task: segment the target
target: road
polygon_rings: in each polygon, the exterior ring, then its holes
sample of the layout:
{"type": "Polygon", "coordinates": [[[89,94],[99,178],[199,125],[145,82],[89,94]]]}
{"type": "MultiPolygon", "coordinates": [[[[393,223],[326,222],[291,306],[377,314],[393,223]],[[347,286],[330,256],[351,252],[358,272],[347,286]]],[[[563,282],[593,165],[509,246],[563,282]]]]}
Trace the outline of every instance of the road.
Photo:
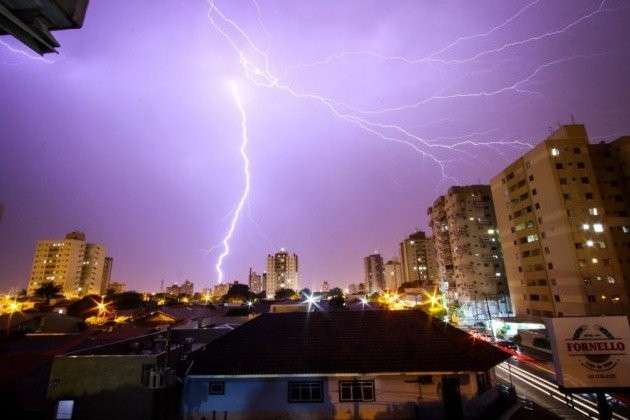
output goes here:
{"type": "MultiPolygon", "coordinates": [[[[566,394],[560,391],[554,380],[555,373],[550,369],[551,365],[549,361],[533,359],[529,354],[518,353],[509,361],[498,366],[496,370],[497,376],[503,383],[511,383],[515,386],[517,394],[520,398],[531,401],[562,418],[571,419],[597,419],[597,404],[590,395],[566,394]]],[[[613,410],[613,420],[630,420],[626,408],[615,406],[613,410]]]]}

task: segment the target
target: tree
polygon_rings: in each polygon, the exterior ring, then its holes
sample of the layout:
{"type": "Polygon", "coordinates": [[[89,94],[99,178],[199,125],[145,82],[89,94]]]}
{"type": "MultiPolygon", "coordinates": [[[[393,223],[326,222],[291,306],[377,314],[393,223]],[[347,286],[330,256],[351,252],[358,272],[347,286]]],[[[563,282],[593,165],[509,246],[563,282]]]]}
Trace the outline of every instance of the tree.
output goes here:
{"type": "Polygon", "coordinates": [[[79,317],[84,319],[95,314],[96,305],[95,302],[100,302],[100,296],[94,295],[87,295],[80,299],[75,301],[68,306],[67,311],[67,315],[72,316],[79,317]]]}
{"type": "Polygon", "coordinates": [[[328,301],[331,310],[340,310],[344,308],[345,304],[345,298],[341,295],[336,295],[331,297],[328,301]]]}
{"type": "Polygon", "coordinates": [[[225,302],[236,303],[244,303],[252,300],[255,298],[255,294],[251,292],[249,288],[246,284],[241,284],[237,283],[230,286],[227,294],[223,296],[222,300],[225,302]]]}
{"type": "Polygon", "coordinates": [[[282,288],[278,290],[277,290],[275,294],[275,298],[276,300],[295,299],[297,295],[295,291],[293,289],[287,288],[282,288]]]}
{"type": "Polygon", "coordinates": [[[113,305],[115,309],[120,310],[136,309],[143,306],[143,299],[141,294],[137,292],[133,291],[129,291],[121,293],[112,296],[113,305]]]}
{"type": "Polygon", "coordinates": [[[46,305],[49,305],[51,299],[62,297],[64,296],[61,293],[62,287],[51,282],[44,282],[35,291],[35,296],[45,299],[46,305]]]}
{"type": "Polygon", "coordinates": [[[333,288],[328,292],[328,297],[340,296],[343,297],[343,291],[341,288],[337,287],[333,288]]]}

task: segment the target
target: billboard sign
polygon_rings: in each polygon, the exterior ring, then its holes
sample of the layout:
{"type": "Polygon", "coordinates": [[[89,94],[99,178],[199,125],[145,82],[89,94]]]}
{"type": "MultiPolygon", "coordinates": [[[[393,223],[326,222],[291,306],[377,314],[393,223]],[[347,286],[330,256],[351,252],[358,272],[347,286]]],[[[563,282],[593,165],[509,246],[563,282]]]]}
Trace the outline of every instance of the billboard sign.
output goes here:
{"type": "Polygon", "coordinates": [[[547,325],[550,336],[557,382],[566,389],[579,388],[617,388],[630,386],[630,329],[627,316],[605,316],[603,317],[582,317],[552,318],[547,321],[547,325]]]}

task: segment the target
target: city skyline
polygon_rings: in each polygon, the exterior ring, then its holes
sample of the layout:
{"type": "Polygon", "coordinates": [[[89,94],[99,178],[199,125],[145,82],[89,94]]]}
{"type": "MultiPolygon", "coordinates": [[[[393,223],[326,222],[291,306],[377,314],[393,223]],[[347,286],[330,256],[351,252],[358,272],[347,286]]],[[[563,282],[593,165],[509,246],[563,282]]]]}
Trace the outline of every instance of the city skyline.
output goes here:
{"type": "MultiPolygon", "coordinates": [[[[522,89],[471,97],[436,98],[413,110],[361,116],[381,124],[397,124],[428,141],[452,145],[464,142],[522,142],[490,146],[457,145],[468,154],[446,152],[444,176],[438,163],[411,150],[407,145],[388,142],[332,115],[321,103],[305,101],[248,82],[233,50],[209,23],[206,2],[184,4],[176,9],[144,2],[92,3],[82,31],[58,32],[60,55],[43,60],[15,53],[0,44],[0,88],[6,98],[0,106],[0,127],[6,140],[0,143],[0,200],[3,206],[0,235],[0,289],[26,287],[35,241],[79,229],[96,242],[105,244],[116,262],[112,279],[139,290],[157,289],[162,278],[170,282],[189,278],[200,288],[215,285],[214,267],[220,243],[243,185],[238,149],[240,120],[226,85],[228,80],[238,80],[249,117],[252,190],[231,242],[232,252],[225,260],[225,280],[246,282],[249,266],[261,272],[264,256],[284,246],[300,256],[300,286],[317,290],[324,280],[339,287],[362,281],[362,258],[377,247],[385,258],[396,255],[399,242],[417,229],[427,230],[426,209],[452,185],[489,184],[489,179],[550,134],[547,127],[569,122],[572,114],[587,127],[592,142],[630,133],[627,91],[618,88],[630,70],[630,42],[622,36],[630,11],[621,1],[580,1],[571,6],[541,2],[487,2],[486,7],[449,4],[439,9],[402,2],[395,10],[383,11],[373,3],[352,20],[357,6],[348,1],[331,10],[287,3],[261,4],[260,15],[250,3],[218,4],[219,10],[244,27],[270,53],[272,69],[300,91],[325,93],[357,109],[391,108],[425,98],[497,91],[538,71],[522,89]],[[445,60],[465,60],[485,54],[466,63],[409,64],[394,57],[425,57],[450,45],[461,37],[468,37],[436,57],[445,60]],[[122,7],[128,15],[124,25],[119,22],[122,7]],[[312,15],[314,29],[302,24],[312,15]],[[159,28],[141,22],[163,21],[159,28]],[[368,51],[390,58],[360,53],[368,51]]],[[[4,36],[0,38],[14,48],[20,46],[4,36]]]]}

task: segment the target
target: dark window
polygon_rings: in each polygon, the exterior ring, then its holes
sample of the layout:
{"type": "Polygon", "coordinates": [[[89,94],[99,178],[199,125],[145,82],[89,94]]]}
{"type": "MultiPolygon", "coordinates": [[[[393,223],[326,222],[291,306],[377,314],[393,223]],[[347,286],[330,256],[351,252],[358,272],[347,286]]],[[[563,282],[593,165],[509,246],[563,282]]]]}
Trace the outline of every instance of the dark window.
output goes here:
{"type": "Polygon", "coordinates": [[[292,403],[305,402],[323,402],[323,383],[320,381],[312,381],[296,382],[290,381],[288,384],[288,401],[292,403]]]}
{"type": "Polygon", "coordinates": [[[225,385],[223,381],[210,381],[208,385],[208,393],[211,395],[224,395],[225,393],[225,385]]]}
{"type": "Polygon", "coordinates": [[[573,149],[573,153],[575,154],[579,154],[581,153],[581,149],[578,147],[574,147],[573,149]]]}
{"type": "Polygon", "coordinates": [[[477,385],[478,391],[477,389],[478,394],[480,394],[490,389],[491,388],[491,384],[490,377],[488,373],[489,372],[480,372],[476,374],[477,385]]]}
{"type": "Polygon", "coordinates": [[[560,184],[562,185],[566,185],[567,183],[567,179],[563,177],[562,176],[559,180],[560,184]]]}
{"type": "Polygon", "coordinates": [[[530,300],[533,301],[538,301],[540,300],[540,296],[536,294],[531,294],[529,297],[530,300]]]}
{"type": "Polygon", "coordinates": [[[556,163],[555,167],[557,168],[555,169],[563,169],[563,164],[561,163],[556,163]]]}
{"type": "Polygon", "coordinates": [[[548,263],[548,269],[553,269],[553,264],[552,263],[548,263]]]}
{"type": "Polygon", "coordinates": [[[536,195],[537,194],[537,190],[534,188],[532,191],[532,195],[536,195]]]}
{"type": "Polygon", "coordinates": [[[556,302],[560,302],[560,296],[558,295],[554,295],[554,299],[556,302]]]}
{"type": "Polygon", "coordinates": [[[584,184],[589,184],[590,182],[589,178],[587,177],[581,177],[581,182],[584,184]]]}
{"type": "Polygon", "coordinates": [[[418,377],[418,382],[421,384],[431,384],[432,382],[432,375],[422,375],[418,377]]]}
{"type": "Polygon", "coordinates": [[[374,388],[374,381],[339,381],[339,402],[356,401],[375,401],[374,388]]]}
{"type": "Polygon", "coordinates": [[[588,295],[587,298],[589,303],[593,303],[596,302],[595,296],[593,295],[588,295]]]}
{"type": "Polygon", "coordinates": [[[529,181],[534,181],[534,176],[533,175],[529,175],[529,181]]]}
{"type": "Polygon", "coordinates": [[[590,200],[588,199],[593,199],[593,193],[585,193],[585,199],[590,200]]]}
{"type": "Polygon", "coordinates": [[[582,169],[585,168],[585,166],[584,162],[577,162],[577,168],[578,168],[582,169]]]}

